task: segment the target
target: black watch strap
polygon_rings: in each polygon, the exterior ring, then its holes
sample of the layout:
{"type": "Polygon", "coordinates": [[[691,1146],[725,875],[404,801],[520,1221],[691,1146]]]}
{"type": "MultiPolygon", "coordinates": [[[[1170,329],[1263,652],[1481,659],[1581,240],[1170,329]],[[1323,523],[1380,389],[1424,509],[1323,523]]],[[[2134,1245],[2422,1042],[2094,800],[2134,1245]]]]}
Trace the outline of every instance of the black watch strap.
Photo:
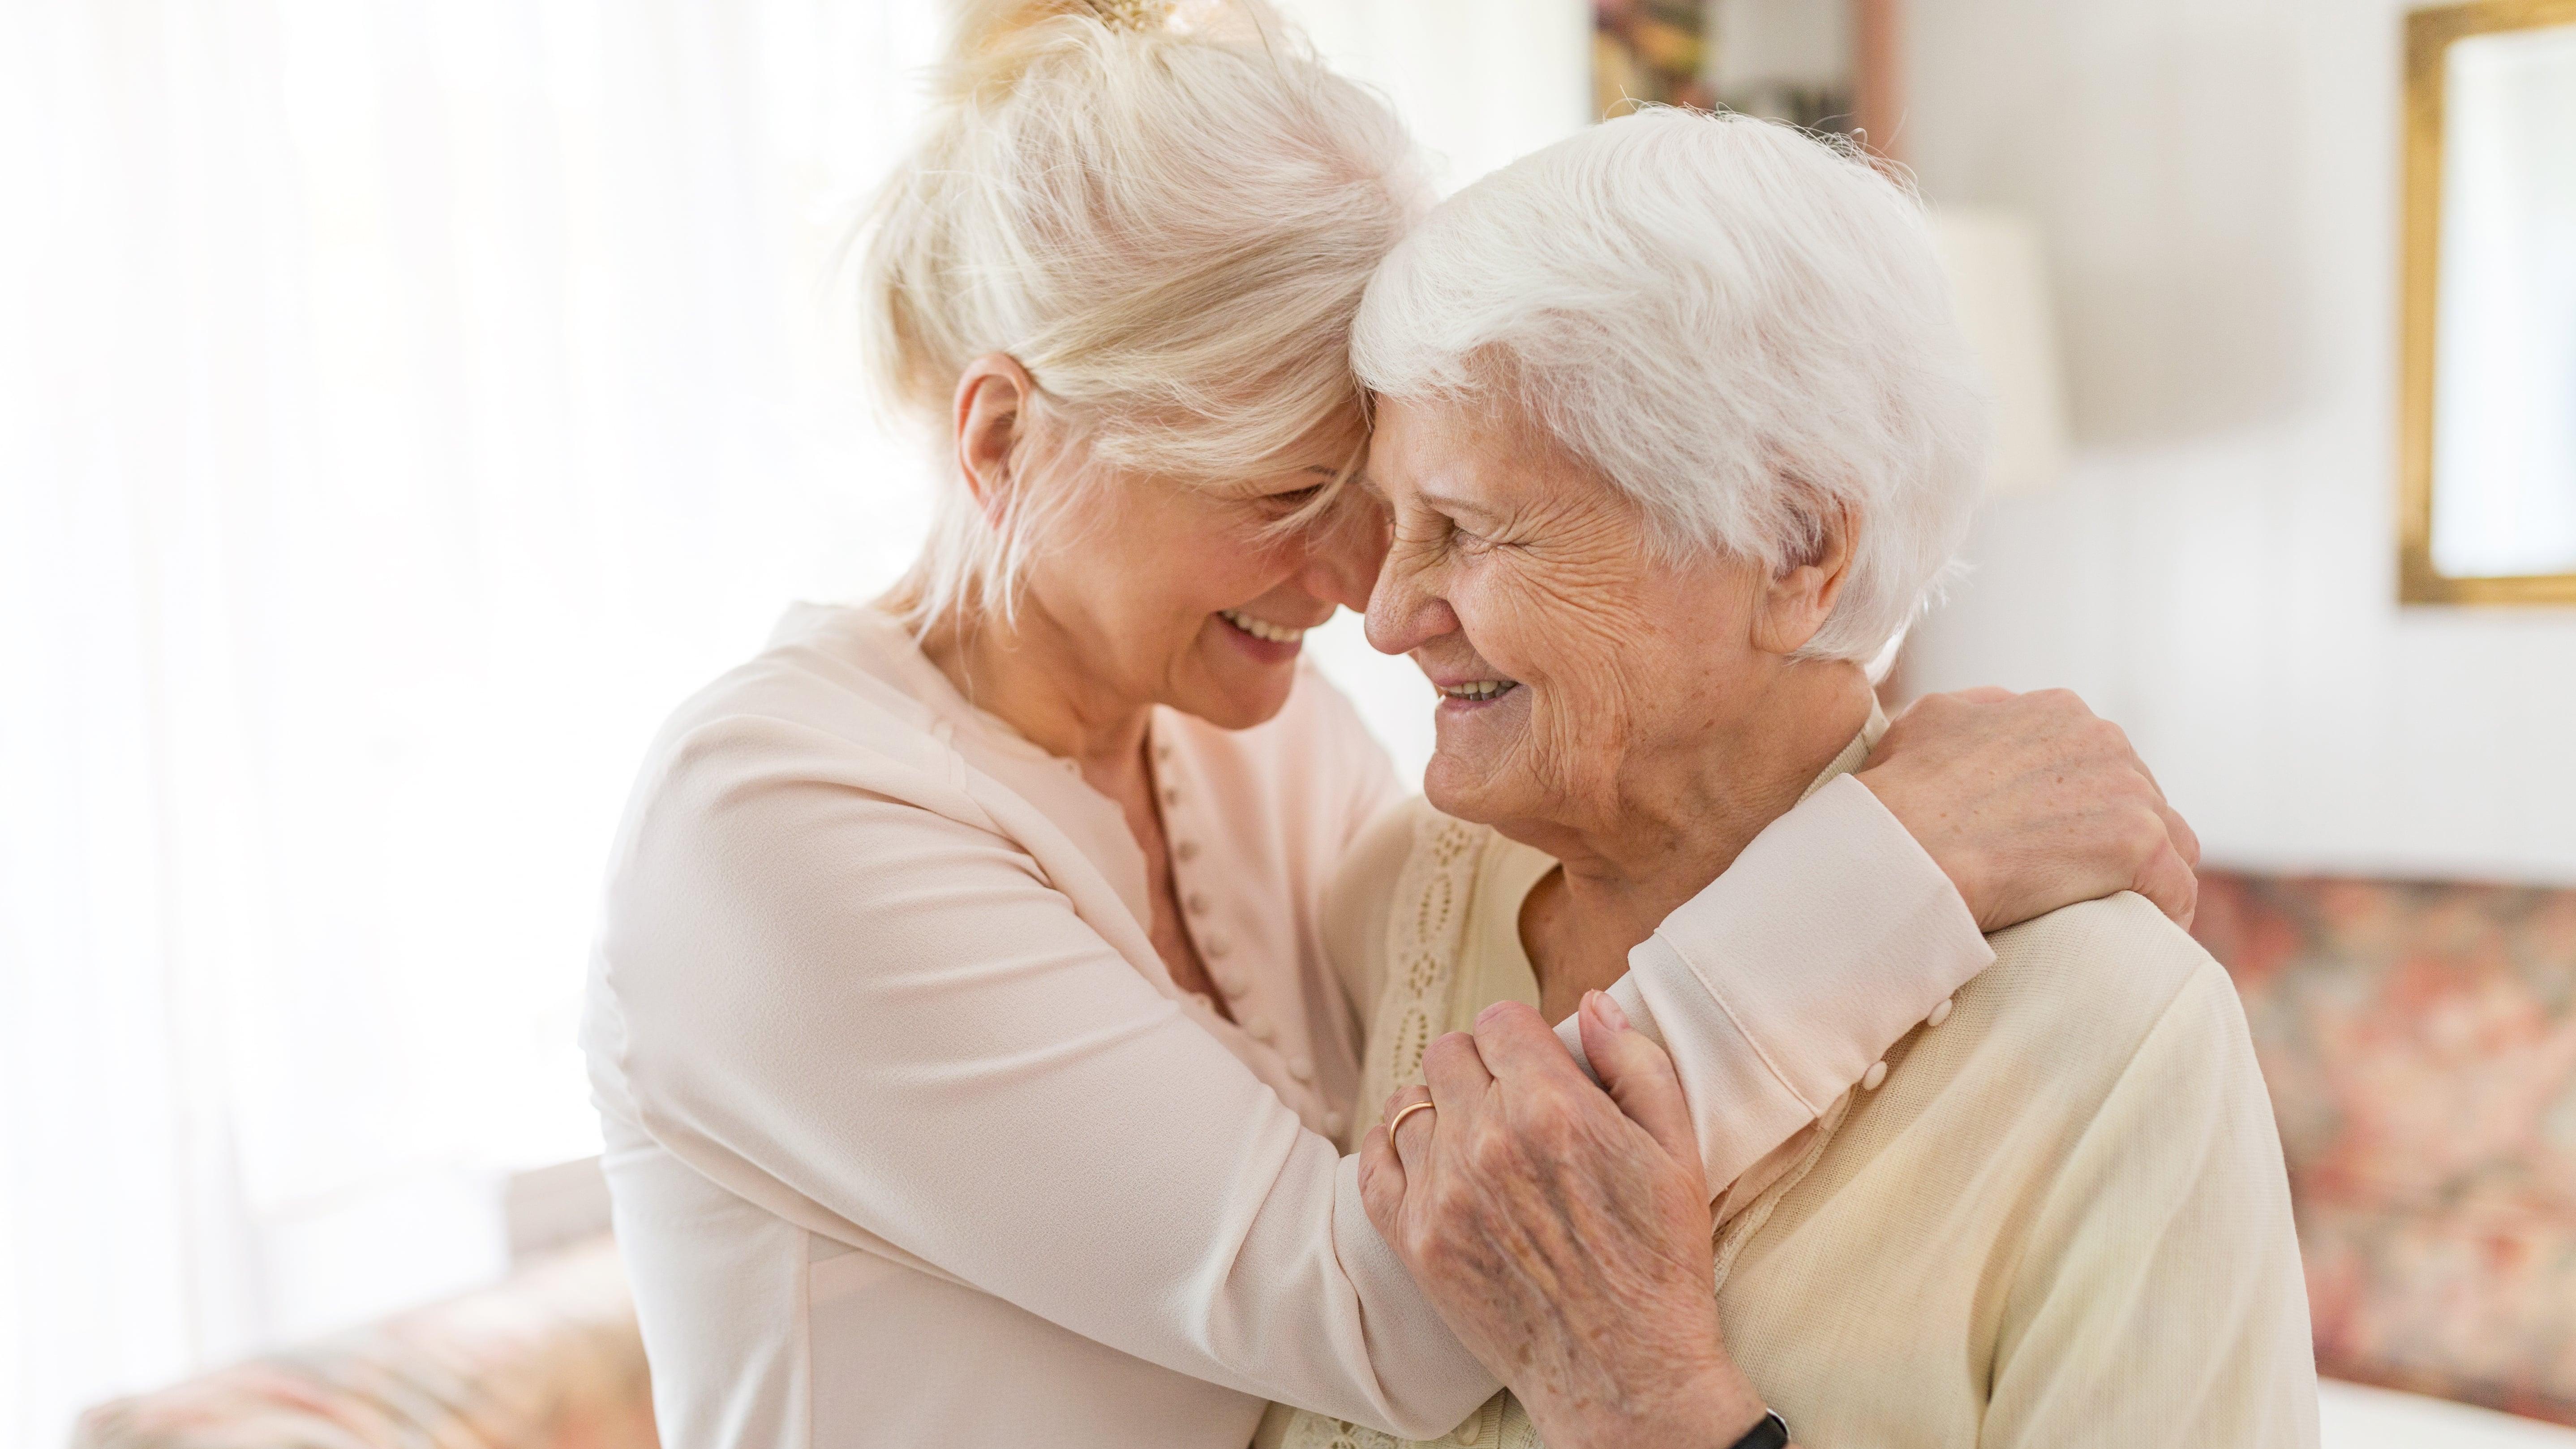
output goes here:
{"type": "Polygon", "coordinates": [[[1733,1444],[1730,1449],[1784,1449],[1791,1443],[1791,1433],[1785,1421],[1775,1412],[1766,1409],[1764,1417],[1733,1444]]]}

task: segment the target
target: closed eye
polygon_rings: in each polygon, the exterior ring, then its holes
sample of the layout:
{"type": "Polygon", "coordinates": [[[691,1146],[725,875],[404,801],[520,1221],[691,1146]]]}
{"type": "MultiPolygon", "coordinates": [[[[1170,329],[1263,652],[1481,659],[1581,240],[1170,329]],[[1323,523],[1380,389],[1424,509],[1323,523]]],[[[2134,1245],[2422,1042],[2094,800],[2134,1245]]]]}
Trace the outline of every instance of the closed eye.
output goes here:
{"type": "Polygon", "coordinates": [[[1415,548],[1470,553],[1481,552],[1490,546],[1488,540],[1463,528],[1453,519],[1437,513],[1418,515],[1409,525],[1398,528],[1398,540],[1415,548]]]}

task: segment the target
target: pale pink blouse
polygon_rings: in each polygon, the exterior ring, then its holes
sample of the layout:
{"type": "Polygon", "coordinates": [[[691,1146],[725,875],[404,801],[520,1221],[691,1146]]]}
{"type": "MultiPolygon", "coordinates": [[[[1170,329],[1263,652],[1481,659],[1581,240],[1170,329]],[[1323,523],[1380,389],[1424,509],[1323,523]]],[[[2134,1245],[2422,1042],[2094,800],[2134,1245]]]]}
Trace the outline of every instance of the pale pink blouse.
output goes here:
{"type": "MultiPolygon", "coordinates": [[[[604,1124],[617,1230],[636,1290],[664,1442],[677,1446],[1020,1445],[1242,1449],[1271,1398],[1421,1438],[1449,1429],[1498,1387],[1450,1336],[1368,1223],[1335,1137],[1355,1110],[1357,1021],[1319,944],[1323,891],[1345,846],[1401,787],[1346,701],[1309,669],[1278,720],[1238,733],[1158,710],[1151,745],[1185,920],[1236,1020],[1175,989],[1149,939],[1145,864],[1114,803],[954,690],[894,622],[867,609],[797,607],[763,653],[684,704],[651,748],[617,841],[582,1035],[604,1124]]],[[[1682,1063],[1713,1181],[1724,1182],[1814,1119],[1893,1041],[1992,958],[1947,880],[1862,785],[1845,780],[1794,810],[1633,956],[1621,997],[1682,1063]]]]}

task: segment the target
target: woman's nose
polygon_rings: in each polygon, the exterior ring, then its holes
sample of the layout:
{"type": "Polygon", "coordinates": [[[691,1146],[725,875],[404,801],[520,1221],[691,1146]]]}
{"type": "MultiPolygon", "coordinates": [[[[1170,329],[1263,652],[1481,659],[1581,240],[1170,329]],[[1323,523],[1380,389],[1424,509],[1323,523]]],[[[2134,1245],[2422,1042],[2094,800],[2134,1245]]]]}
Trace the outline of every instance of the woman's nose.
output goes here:
{"type": "Polygon", "coordinates": [[[1303,582],[1309,593],[1360,613],[1365,611],[1387,550],[1388,534],[1383,506],[1353,490],[1328,518],[1319,522],[1309,540],[1303,582]]]}
{"type": "Polygon", "coordinates": [[[1435,587],[1435,576],[1427,564],[1400,547],[1387,550],[1366,604],[1366,634],[1372,646],[1386,655],[1403,655],[1458,628],[1456,617],[1435,587]]]}

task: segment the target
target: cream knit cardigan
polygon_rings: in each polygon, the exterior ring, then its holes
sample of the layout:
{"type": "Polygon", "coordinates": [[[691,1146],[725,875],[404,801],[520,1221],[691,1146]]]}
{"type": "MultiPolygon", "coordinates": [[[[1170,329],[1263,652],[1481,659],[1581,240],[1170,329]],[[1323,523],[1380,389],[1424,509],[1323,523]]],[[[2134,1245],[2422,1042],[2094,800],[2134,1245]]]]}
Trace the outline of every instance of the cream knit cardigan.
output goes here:
{"type": "MultiPolygon", "coordinates": [[[[2316,1389],[2305,1292],[2276,1129],[2231,980],[2212,959],[2141,896],[2125,895],[2056,912],[1990,937],[1997,959],[1803,1130],[1723,1192],[1714,1254],[1721,1320],[1730,1351],[1805,1446],[2315,1445],[2316,1389]]],[[[1488,830],[1443,817],[1417,799],[1389,811],[1362,836],[1331,894],[1327,946],[1371,1019],[1357,1135],[1391,1090],[1420,1080],[1423,1045],[1501,998],[1537,1002],[1538,986],[1516,928],[1525,894],[1555,863],[1488,830]]],[[[1382,1449],[1405,1442],[1349,1422],[1274,1405],[1255,1443],[1263,1449],[1382,1449]]],[[[1541,1442],[1522,1407],[1505,1391],[1437,1442],[1493,1449],[1532,1449],[1541,1442]]],[[[1877,720],[1809,791],[1858,766],[1884,722],[1877,720]]]]}

